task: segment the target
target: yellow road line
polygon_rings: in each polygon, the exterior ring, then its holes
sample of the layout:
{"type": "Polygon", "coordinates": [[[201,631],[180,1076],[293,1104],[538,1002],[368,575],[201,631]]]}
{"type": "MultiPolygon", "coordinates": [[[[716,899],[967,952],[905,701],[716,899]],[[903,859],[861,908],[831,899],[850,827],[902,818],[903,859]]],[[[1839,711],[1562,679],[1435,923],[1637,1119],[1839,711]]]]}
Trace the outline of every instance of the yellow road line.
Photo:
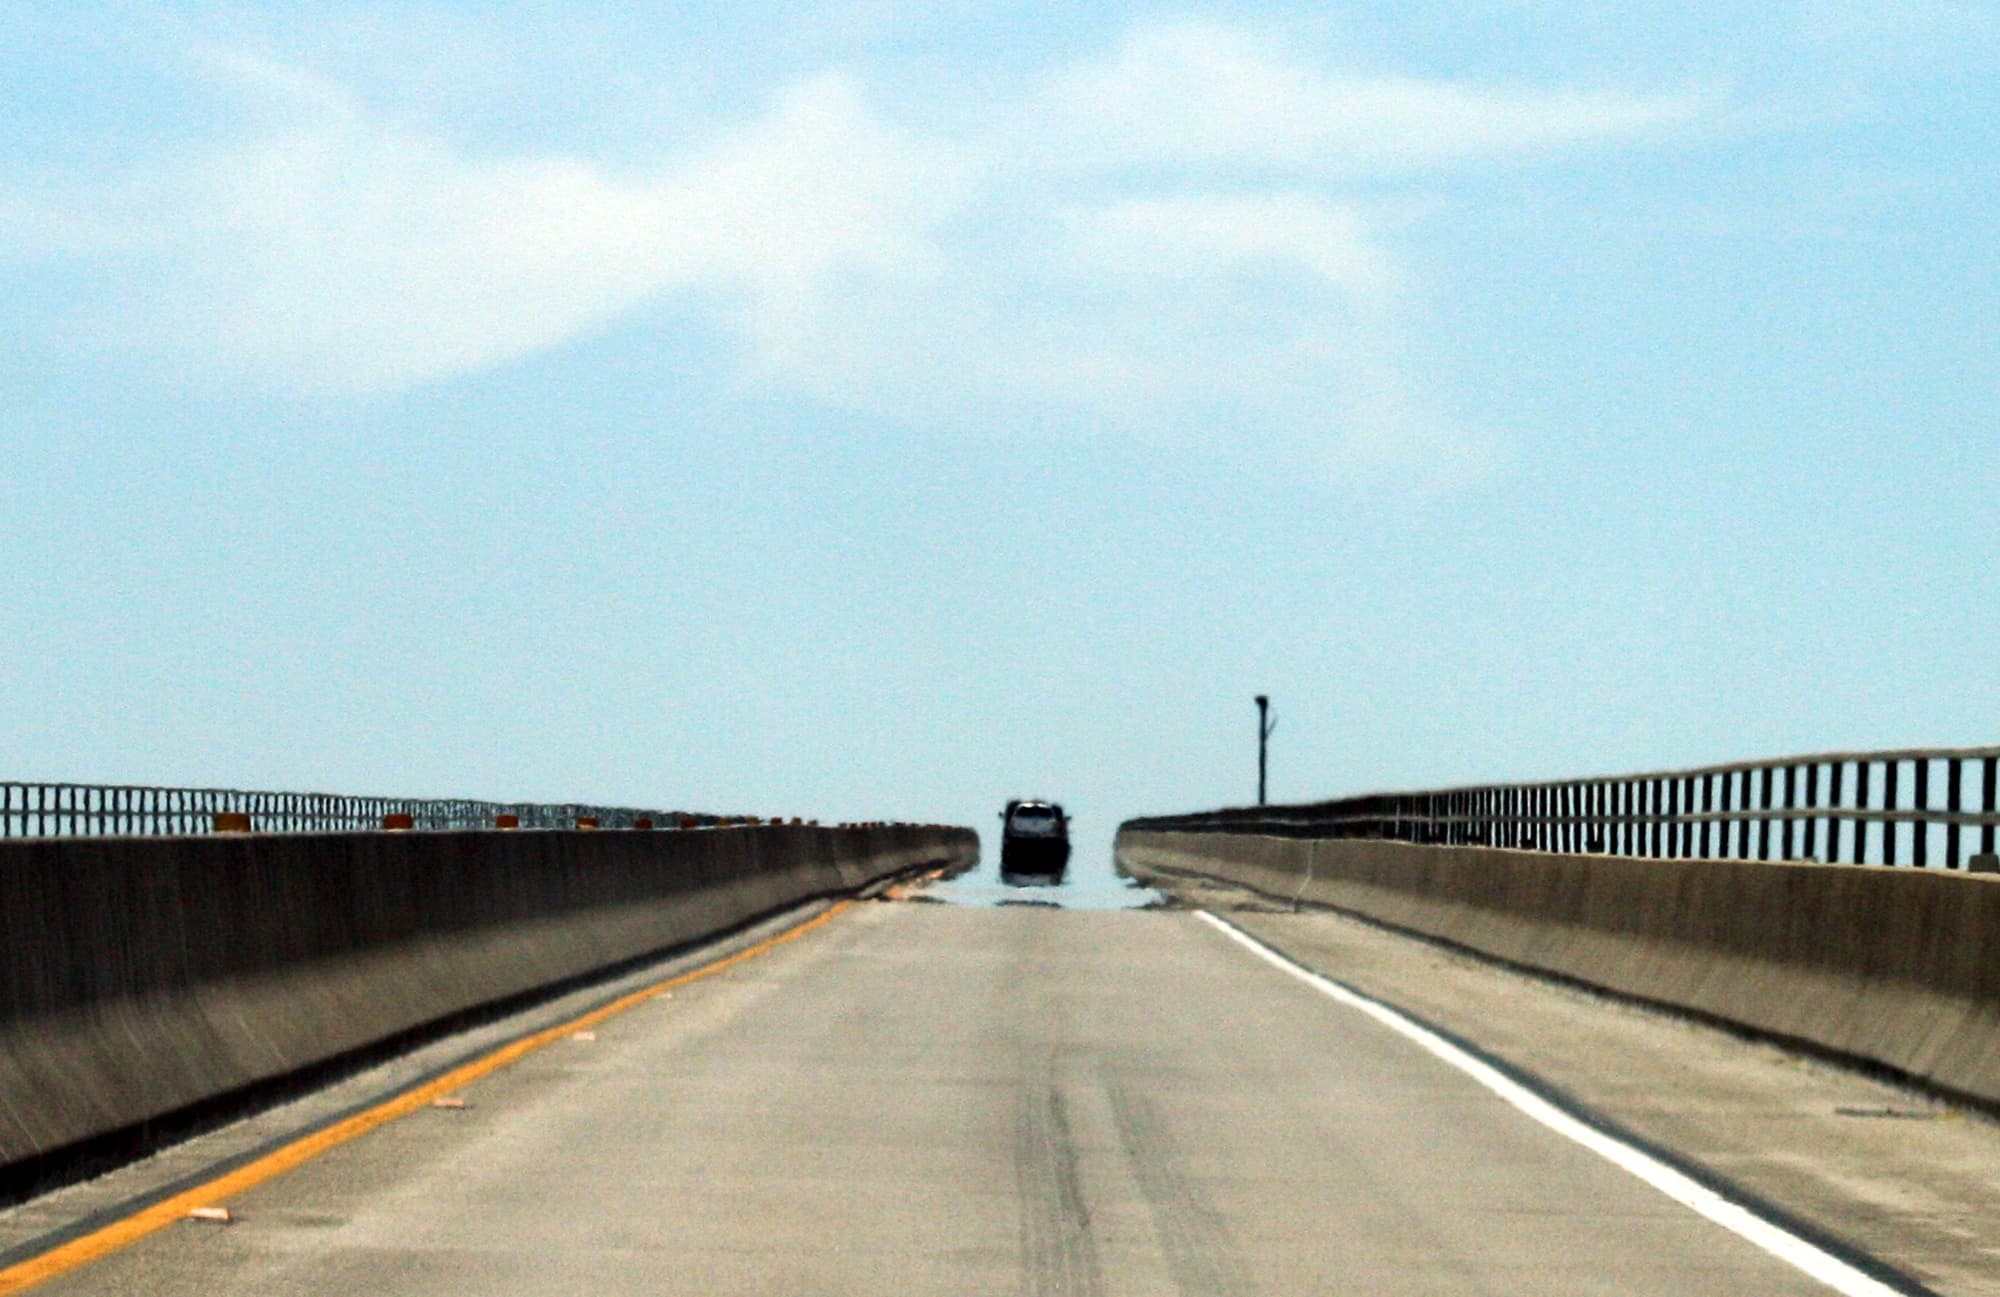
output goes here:
{"type": "Polygon", "coordinates": [[[215,1179],[148,1206],[135,1213],[32,1258],[0,1270],[0,1297],[21,1292],[103,1257],[184,1219],[195,1207],[212,1206],[277,1177],[329,1151],[470,1084],[574,1032],[587,1029],[667,991],[716,974],[799,937],[836,917],[854,903],[842,900],[818,916],[723,959],[628,994],[575,1019],[513,1041],[402,1094],[292,1142],[215,1179]]]}

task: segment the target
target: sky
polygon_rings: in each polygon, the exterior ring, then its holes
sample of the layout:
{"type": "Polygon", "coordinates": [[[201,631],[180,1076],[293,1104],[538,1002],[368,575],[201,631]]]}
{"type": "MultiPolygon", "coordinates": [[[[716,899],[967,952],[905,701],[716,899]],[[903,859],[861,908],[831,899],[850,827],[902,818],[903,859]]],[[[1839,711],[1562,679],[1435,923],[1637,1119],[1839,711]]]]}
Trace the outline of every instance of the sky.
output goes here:
{"type": "Polygon", "coordinates": [[[0,778],[566,801],[993,826],[1010,795],[1063,800],[1089,854],[1128,816],[1244,803],[1255,796],[1256,693],[1273,697],[1272,800],[1651,769],[1832,749],[2000,742],[2000,336],[2000,5],[1933,0],[1615,7],[1558,0],[1236,5],[798,3],[620,6],[94,2],[0,8],[0,778]]]}

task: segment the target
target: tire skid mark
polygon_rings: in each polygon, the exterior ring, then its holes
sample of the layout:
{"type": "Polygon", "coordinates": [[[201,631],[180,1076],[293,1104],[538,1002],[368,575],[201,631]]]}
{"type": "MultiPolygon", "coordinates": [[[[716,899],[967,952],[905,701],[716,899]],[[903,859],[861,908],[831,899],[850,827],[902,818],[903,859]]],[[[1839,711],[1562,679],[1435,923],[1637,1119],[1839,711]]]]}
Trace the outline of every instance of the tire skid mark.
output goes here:
{"type": "Polygon", "coordinates": [[[1029,1297],[1101,1297],[1105,1290],[1101,1263],[1083,1194],[1076,1150],[1063,1098],[1053,1083],[1025,1088],[1016,1129],[1016,1171],[1021,1220],[1022,1291],[1029,1297]]]}
{"type": "Polygon", "coordinates": [[[1259,1291],[1223,1219],[1203,1191],[1181,1171],[1179,1154],[1154,1103],[1146,1096],[1118,1083],[1110,1086],[1110,1099],[1119,1139],[1151,1214],[1166,1264],[1178,1291],[1188,1297],[1253,1297],[1259,1291]]]}

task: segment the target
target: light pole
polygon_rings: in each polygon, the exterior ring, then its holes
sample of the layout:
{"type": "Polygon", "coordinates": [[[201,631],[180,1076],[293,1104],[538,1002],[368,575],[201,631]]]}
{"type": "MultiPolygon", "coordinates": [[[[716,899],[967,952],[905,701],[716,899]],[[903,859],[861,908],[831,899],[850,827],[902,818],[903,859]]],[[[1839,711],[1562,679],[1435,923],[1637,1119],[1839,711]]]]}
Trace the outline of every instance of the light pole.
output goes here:
{"type": "Polygon", "coordinates": [[[1269,716],[1269,697],[1261,694],[1254,697],[1259,712],[1258,777],[1257,805],[1266,805],[1267,777],[1267,757],[1268,739],[1275,730],[1277,721],[1269,716]]]}

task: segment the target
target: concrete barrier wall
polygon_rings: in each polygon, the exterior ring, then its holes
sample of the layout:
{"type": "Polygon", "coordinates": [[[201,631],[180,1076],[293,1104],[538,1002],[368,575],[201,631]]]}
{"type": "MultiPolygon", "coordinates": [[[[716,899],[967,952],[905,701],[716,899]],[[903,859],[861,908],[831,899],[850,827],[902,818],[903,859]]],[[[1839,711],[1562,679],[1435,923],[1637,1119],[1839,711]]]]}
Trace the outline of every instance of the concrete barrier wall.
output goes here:
{"type": "Polygon", "coordinates": [[[905,826],[848,829],[767,825],[687,831],[376,833],[55,840],[0,843],[0,1170],[316,1064],[477,1007],[717,933],[808,898],[852,892],[882,878],[932,864],[960,870],[977,862],[978,842],[972,830],[905,826]]]}
{"type": "Polygon", "coordinates": [[[1269,895],[1333,906],[1513,962],[1888,1067],[1989,1105],[2000,1105],[2000,877],[1931,870],[1822,864],[1638,859],[1364,841],[1321,841],[1228,834],[1124,831],[1116,840],[1120,868],[1144,880],[1190,874],[1229,881],[1269,895]]]}

